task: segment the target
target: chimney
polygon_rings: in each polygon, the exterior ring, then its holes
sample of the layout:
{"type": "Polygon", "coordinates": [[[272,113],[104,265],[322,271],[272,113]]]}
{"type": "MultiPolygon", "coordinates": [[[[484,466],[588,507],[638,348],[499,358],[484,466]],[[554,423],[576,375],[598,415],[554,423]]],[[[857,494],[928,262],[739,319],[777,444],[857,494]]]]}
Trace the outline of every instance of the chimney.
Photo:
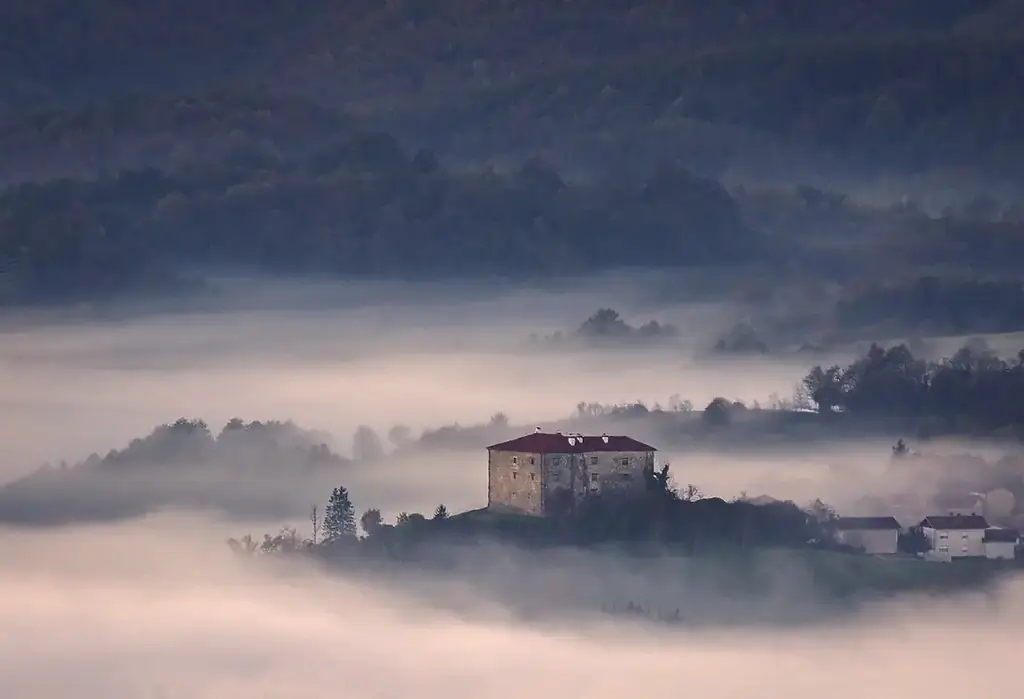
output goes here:
{"type": "Polygon", "coordinates": [[[542,429],[540,426],[536,426],[538,427],[535,427],[535,433],[537,434],[541,433],[542,429]]]}

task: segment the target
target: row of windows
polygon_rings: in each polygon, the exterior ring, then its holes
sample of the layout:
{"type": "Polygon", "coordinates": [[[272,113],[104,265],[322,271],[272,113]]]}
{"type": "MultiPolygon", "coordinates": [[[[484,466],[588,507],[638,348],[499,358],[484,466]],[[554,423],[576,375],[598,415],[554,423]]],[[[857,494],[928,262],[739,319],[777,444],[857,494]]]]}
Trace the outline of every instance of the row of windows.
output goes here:
{"type": "MultiPolygon", "coordinates": [[[[622,457],[620,461],[622,466],[627,466],[636,461],[636,457],[622,457]]],[[[563,464],[562,457],[552,457],[552,465],[558,466],[563,464]]],[[[589,460],[590,465],[597,465],[598,461],[598,457],[591,456],[589,460]]],[[[519,464],[519,456],[512,456],[512,462],[515,466],[519,464]]],[[[535,463],[535,457],[529,457],[529,464],[534,465],[535,463]]]]}
{"type": "MultiPolygon", "coordinates": [[[[938,538],[941,540],[948,540],[948,532],[940,532],[938,538]]],[[[965,540],[969,538],[969,535],[966,533],[962,533],[961,538],[965,540]]]]}
{"type": "MultiPolygon", "coordinates": [[[[622,473],[617,475],[618,480],[625,482],[632,481],[634,475],[627,473],[622,473]]],[[[597,483],[599,480],[599,474],[595,473],[590,473],[590,483],[597,483]]],[[[560,478],[560,474],[554,472],[551,476],[552,482],[559,482],[560,478]]],[[[517,480],[518,472],[513,472],[512,475],[513,480],[517,480]]],[[[535,474],[529,474],[531,481],[535,481],[535,474]]]]}

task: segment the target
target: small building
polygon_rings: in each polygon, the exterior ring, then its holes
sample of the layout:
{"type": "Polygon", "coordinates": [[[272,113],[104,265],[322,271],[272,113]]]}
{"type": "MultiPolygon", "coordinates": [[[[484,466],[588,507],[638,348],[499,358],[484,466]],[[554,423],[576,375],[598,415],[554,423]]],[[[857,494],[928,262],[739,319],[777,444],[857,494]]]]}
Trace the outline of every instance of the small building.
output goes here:
{"type": "Polygon", "coordinates": [[[967,515],[956,513],[948,515],[928,516],[919,525],[932,548],[925,557],[938,560],[948,560],[967,557],[982,557],[986,556],[984,540],[986,532],[990,527],[984,516],[976,514],[967,515]]]}
{"type": "Polygon", "coordinates": [[[898,552],[898,541],[901,528],[899,522],[893,517],[840,517],[835,521],[836,533],[836,538],[839,543],[861,549],[868,554],[894,554],[898,552]]]}
{"type": "Polygon", "coordinates": [[[1020,538],[1018,530],[998,527],[989,527],[985,532],[983,541],[985,556],[990,559],[1014,559],[1020,538]]]}
{"type": "Polygon", "coordinates": [[[654,468],[656,448],[629,437],[608,435],[588,436],[577,434],[537,432],[488,447],[488,509],[540,516],[552,515],[569,510],[586,497],[602,493],[623,493],[643,491],[646,487],[645,470],[654,468]]]}

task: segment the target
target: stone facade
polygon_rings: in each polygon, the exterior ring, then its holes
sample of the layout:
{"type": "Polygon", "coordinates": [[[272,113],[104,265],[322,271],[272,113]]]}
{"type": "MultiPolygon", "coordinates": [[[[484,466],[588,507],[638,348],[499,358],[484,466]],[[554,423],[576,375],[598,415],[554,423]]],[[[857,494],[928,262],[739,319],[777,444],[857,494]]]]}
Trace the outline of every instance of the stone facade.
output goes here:
{"type": "Polygon", "coordinates": [[[542,516],[566,511],[588,496],[600,494],[638,492],[646,487],[644,470],[655,466],[655,449],[628,437],[590,437],[538,433],[488,448],[488,509],[542,516]]]}
{"type": "Polygon", "coordinates": [[[490,450],[488,454],[489,483],[488,508],[526,514],[541,515],[543,511],[542,488],[542,455],[534,453],[490,450]]]}

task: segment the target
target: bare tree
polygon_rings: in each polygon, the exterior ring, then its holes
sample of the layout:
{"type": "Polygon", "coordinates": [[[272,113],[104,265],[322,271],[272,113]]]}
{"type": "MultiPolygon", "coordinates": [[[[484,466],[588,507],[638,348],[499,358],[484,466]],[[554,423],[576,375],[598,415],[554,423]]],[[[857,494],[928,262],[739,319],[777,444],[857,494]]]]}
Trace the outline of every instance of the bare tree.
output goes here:
{"type": "Polygon", "coordinates": [[[230,549],[236,554],[246,556],[251,556],[255,554],[259,546],[253,539],[252,535],[248,534],[239,540],[234,538],[229,538],[227,542],[230,549]]]}
{"type": "Polygon", "coordinates": [[[320,522],[318,512],[318,508],[316,504],[311,506],[310,514],[311,526],[311,544],[315,546],[318,544],[320,531],[320,522]]]}
{"type": "Polygon", "coordinates": [[[687,484],[680,493],[680,499],[686,502],[691,502],[703,499],[704,495],[700,488],[694,484],[687,484]]]}

